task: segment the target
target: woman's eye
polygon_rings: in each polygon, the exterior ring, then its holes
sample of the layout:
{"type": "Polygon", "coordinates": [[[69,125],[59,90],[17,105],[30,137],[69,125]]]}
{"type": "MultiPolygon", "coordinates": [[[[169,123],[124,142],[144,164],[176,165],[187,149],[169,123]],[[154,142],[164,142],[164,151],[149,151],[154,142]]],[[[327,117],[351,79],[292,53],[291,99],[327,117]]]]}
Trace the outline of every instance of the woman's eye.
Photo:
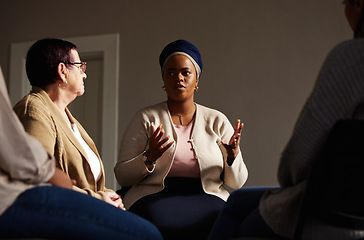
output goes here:
{"type": "Polygon", "coordinates": [[[191,74],[191,72],[187,71],[186,71],[182,73],[184,74],[182,75],[187,76],[191,74]]]}
{"type": "Polygon", "coordinates": [[[172,76],[175,74],[172,72],[167,72],[167,75],[172,76]]]}

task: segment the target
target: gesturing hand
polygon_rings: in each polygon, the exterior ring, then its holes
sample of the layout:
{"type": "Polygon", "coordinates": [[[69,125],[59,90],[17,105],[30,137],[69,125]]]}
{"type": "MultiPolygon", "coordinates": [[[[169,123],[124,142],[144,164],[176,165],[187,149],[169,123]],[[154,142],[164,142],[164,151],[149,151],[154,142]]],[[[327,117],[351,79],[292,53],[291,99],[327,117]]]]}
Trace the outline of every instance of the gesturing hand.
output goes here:
{"type": "Polygon", "coordinates": [[[239,148],[241,133],[242,129],[244,124],[242,122],[240,125],[240,120],[238,119],[234,129],[234,133],[230,140],[228,144],[222,141],[223,146],[224,146],[227,151],[227,162],[230,166],[231,165],[238,154],[239,152],[239,148]]]}
{"type": "Polygon", "coordinates": [[[152,122],[152,133],[149,140],[149,148],[144,154],[147,158],[149,162],[154,162],[159,158],[160,158],[165,151],[175,142],[173,141],[169,142],[170,136],[164,137],[163,139],[164,131],[161,124],[156,128],[152,122]],[[168,142],[165,146],[162,146],[167,142],[168,142]]]}

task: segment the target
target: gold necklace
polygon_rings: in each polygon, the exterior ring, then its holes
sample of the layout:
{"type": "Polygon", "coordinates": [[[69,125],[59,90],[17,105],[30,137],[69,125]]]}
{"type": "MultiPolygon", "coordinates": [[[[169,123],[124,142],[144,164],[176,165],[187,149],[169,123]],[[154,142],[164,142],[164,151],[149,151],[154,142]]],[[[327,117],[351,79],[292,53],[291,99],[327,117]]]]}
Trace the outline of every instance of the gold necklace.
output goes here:
{"type": "Polygon", "coordinates": [[[183,126],[183,118],[181,117],[188,115],[192,113],[195,113],[196,109],[196,105],[194,103],[194,110],[184,115],[175,113],[170,110],[171,115],[174,115],[179,117],[180,124],[183,126]]]}

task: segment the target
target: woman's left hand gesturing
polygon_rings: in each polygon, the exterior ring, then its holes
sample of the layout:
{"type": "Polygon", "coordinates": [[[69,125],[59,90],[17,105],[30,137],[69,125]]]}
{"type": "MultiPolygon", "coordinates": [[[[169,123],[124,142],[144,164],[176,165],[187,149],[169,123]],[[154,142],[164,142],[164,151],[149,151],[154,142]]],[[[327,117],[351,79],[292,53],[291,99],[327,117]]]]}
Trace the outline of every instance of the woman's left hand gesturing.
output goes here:
{"type": "Polygon", "coordinates": [[[228,165],[232,165],[232,164],[239,152],[239,148],[241,133],[244,124],[240,123],[240,119],[238,119],[236,124],[234,128],[234,133],[230,140],[228,144],[222,141],[221,141],[227,152],[227,161],[228,165]]]}

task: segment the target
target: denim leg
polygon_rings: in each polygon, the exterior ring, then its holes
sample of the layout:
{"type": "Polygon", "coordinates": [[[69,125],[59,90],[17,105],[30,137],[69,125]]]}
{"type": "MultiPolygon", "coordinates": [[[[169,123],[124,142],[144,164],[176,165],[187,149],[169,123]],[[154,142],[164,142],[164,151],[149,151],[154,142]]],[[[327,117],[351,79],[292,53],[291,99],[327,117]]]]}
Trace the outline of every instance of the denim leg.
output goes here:
{"type": "Polygon", "coordinates": [[[123,239],[127,240],[142,239],[162,239],[161,235],[154,225],[147,221],[129,212],[124,211],[96,198],[75,191],[62,188],[47,186],[30,189],[21,194],[16,200],[0,217],[0,238],[9,237],[30,237],[60,239],[88,239],[92,240],[111,239],[123,239]]]}
{"type": "Polygon", "coordinates": [[[209,240],[218,240],[231,239],[237,236],[240,226],[246,217],[255,209],[259,206],[259,202],[261,197],[267,189],[271,189],[273,187],[245,187],[240,189],[233,191],[227,201],[224,205],[222,210],[219,215],[211,231],[209,236],[209,240]]]}

